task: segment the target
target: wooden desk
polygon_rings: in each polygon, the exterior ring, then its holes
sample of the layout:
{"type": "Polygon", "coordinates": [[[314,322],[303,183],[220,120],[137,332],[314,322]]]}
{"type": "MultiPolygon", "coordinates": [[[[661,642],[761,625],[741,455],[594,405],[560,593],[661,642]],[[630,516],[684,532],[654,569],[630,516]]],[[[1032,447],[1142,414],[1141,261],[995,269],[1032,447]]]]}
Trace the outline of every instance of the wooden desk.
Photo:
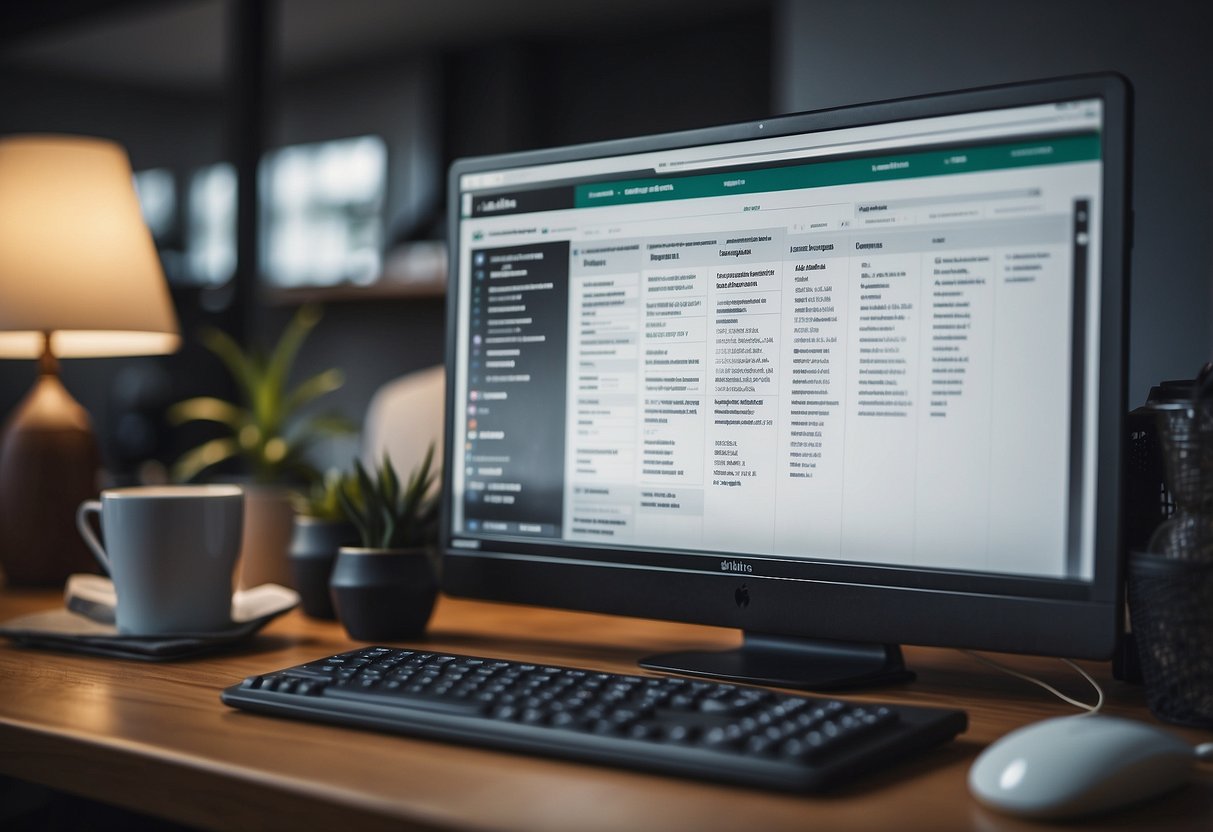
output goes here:
{"type": "MultiPolygon", "coordinates": [[[[990,671],[957,652],[910,648],[906,660],[920,675],[916,683],[852,697],[965,708],[972,725],[957,741],[827,797],[798,797],[264,717],[228,710],[218,699],[220,689],[243,678],[355,647],[338,625],[311,621],[297,611],[275,622],[244,652],[160,665],[42,652],[0,643],[0,773],[206,828],[323,829],[650,830],[1043,829],[983,810],[967,794],[965,779],[970,762],[984,746],[1013,727],[1072,710],[1034,686],[990,671]]],[[[442,599],[426,645],[436,649],[635,673],[635,659],[654,651],[736,644],[737,633],[711,628],[442,599]]],[[[1085,826],[1213,829],[1213,771],[1205,766],[1195,782],[1168,797],[1085,826]]],[[[1108,712],[1147,719],[1140,689],[1112,681],[1106,665],[1090,666],[1109,692],[1108,712]]],[[[1086,685],[1056,660],[1012,658],[1014,664],[1084,698],[1086,685]]],[[[0,592],[0,620],[59,603],[55,593],[0,592]]],[[[1207,733],[1183,732],[1192,742],[1213,740],[1207,733]]]]}

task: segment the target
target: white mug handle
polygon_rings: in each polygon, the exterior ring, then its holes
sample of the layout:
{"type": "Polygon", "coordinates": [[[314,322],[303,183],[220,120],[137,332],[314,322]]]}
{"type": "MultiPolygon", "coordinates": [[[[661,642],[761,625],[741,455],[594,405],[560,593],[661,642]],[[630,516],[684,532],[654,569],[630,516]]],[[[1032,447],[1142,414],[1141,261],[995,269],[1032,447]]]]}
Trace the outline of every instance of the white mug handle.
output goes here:
{"type": "Polygon", "coordinates": [[[78,529],[87,544],[103,567],[109,572],[111,571],[110,563],[105,551],[97,537],[88,523],[87,515],[91,513],[101,514],[102,506],[100,501],[88,500],[81,503],[76,514],[76,521],[78,529]]]}

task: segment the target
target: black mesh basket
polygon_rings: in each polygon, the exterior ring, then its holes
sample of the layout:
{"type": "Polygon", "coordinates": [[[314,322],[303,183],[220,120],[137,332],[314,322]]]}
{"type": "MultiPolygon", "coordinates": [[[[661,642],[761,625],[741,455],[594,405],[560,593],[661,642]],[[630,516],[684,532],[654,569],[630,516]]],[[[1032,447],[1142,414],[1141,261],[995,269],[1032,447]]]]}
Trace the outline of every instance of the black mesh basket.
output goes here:
{"type": "Polygon", "coordinates": [[[1135,551],[1129,557],[1129,598],[1133,629],[1136,638],[1149,708],[1160,720],[1193,727],[1213,728],[1213,562],[1175,559],[1135,551]]]}

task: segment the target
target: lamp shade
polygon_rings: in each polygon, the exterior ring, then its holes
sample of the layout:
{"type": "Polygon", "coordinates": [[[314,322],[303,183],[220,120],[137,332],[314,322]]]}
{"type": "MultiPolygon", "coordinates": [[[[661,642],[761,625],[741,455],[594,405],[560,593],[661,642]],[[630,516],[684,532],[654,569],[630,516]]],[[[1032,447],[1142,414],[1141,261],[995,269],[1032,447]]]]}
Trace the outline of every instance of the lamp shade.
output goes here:
{"type": "Polygon", "coordinates": [[[121,356],[173,352],[179,344],[178,326],[160,263],[150,234],[142,218],[126,152],[110,141],[79,137],[38,135],[0,138],[0,357],[33,358],[42,352],[45,333],[51,333],[50,350],[57,357],[121,356]]]}

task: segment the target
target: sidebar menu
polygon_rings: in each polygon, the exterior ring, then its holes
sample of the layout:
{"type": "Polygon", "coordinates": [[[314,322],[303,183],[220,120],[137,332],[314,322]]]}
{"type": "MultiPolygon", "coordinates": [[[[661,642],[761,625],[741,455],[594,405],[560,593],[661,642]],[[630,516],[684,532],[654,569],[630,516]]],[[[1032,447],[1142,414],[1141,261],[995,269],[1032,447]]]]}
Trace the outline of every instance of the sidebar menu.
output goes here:
{"type": "Polygon", "coordinates": [[[472,259],[467,400],[461,404],[466,410],[464,533],[486,532],[535,537],[559,537],[562,529],[565,426],[566,365],[569,243],[565,242],[473,250],[472,259]]]}

